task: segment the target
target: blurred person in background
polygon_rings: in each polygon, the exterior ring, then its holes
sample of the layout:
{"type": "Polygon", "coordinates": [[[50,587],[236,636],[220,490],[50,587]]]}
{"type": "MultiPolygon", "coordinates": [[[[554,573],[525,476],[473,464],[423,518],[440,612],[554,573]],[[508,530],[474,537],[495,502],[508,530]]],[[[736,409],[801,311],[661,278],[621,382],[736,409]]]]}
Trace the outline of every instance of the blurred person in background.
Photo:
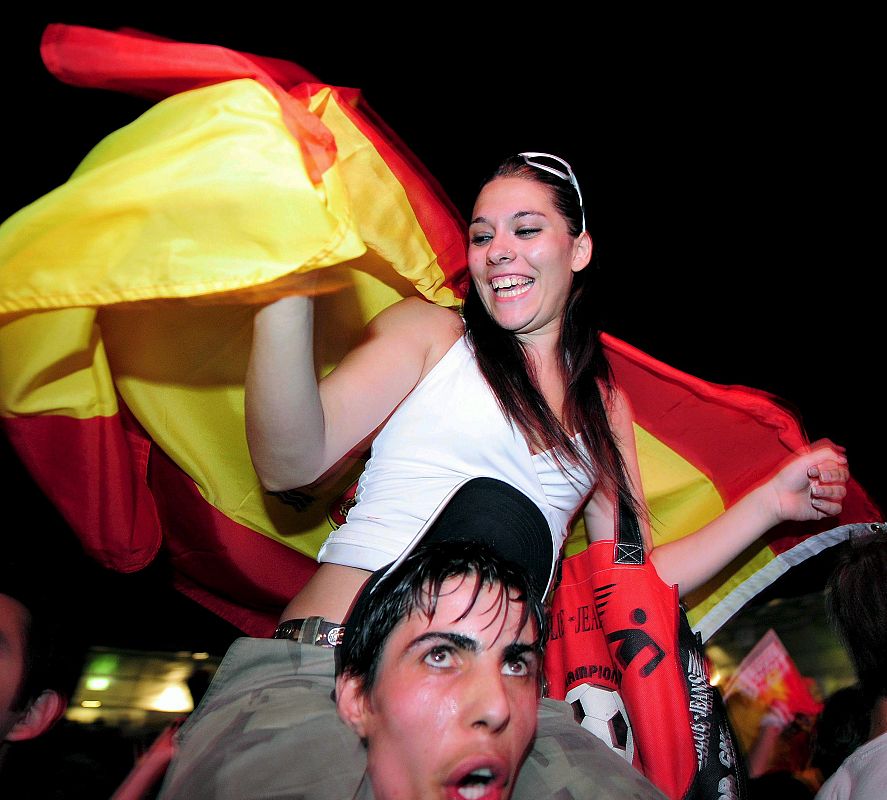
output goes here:
{"type": "Polygon", "coordinates": [[[827,699],[815,725],[811,761],[811,766],[819,771],[820,783],[828,779],[851,753],[868,738],[871,722],[870,706],[865,700],[861,687],[857,683],[834,691],[827,699]]]}
{"type": "Polygon", "coordinates": [[[19,781],[17,765],[19,749],[17,743],[35,739],[48,732],[64,714],[82,670],[86,649],[73,631],[72,625],[60,620],[48,597],[46,587],[39,585],[23,566],[6,563],[0,576],[0,791],[6,797],[11,783],[19,781]]]}
{"type": "Polygon", "coordinates": [[[871,711],[866,741],[849,754],[816,794],[817,800],[882,800],[887,792],[887,673],[887,527],[883,524],[873,524],[866,535],[851,537],[828,581],[826,599],[829,616],[846,648],[856,673],[865,706],[871,711]]]}

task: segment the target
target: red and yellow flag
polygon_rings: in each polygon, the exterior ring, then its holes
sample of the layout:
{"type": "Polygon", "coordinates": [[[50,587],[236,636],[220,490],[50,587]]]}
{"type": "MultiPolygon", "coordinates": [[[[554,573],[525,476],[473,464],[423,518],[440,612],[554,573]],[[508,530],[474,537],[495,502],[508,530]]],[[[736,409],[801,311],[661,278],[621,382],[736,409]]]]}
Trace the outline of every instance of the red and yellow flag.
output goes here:
{"type": "MultiPolygon", "coordinates": [[[[137,570],[149,563],[162,546],[170,553],[179,589],[250,634],[265,635],[272,629],[280,609],[313,572],[318,546],[347,513],[348,494],[366,455],[356,452],[334,477],[291,495],[289,505],[263,492],[249,459],[243,421],[243,384],[256,302],[285,294],[302,274],[321,269],[339,289],[317,298],[316,356],[325,373],[355,344],[366,322],[386,306],[410,294],[447,306],[459,305],[466,281],[465,225],[433,177],[370,109],[358,91],[321,84],[298,65],[208,45],[173,42],[133,31],[110,32],[53,24],[43,36],[42,55],[53,75],[76,85],[123,90],[159,100],[148,111],[95,146],[67,182],[12,216],[0,226],[0,419],[18,454],[93,557],[117,571],[137,570]]],[[[643,476],[658,540],[682,536],[721,511],[805,440],[799,424],[774,398],[752,390],[716,386],[691,378],[608,336],[605,343],[619,382],[625,386],[638,413],[638,436],[643,476]]],[[[792,542],[808,542],[821,528],[806,526],[764,540],[698,595],[700,619],[768,568],[792,542]]],[[[839,523],[877,519],[878,513],[856,485],[839,523]]]]}
{"type": "MultiPolygon", "coordinates": [[[[632,399],[635,412],[639,460],[655,545],[674,540],[706,524],[759,483],[763,482],[808,442],[799,420],[778,397],[749,387],[717,385],[683,373],[614,338],[605,335],[604,343],[616,380],[632,399]]],[[[851,479],[841,515],[816,522],[782,523],[752,544],[705,585],[684,599],[691,626],[707,640],[748,602],[791,568],[825,549],[846,540],[852,523],[879,521],[880,511],[857,482],[851,479]]]]}

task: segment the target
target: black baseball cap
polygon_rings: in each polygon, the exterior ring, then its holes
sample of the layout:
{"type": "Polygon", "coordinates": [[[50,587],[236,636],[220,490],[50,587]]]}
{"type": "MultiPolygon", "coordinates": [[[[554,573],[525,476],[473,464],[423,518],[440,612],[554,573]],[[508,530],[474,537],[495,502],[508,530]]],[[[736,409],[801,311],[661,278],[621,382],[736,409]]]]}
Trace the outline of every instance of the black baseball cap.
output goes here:
{"type": "MultiPolygon", "coordinates": [[[[551,530],[544,515],[533,501],[513,486],[500,480],[488,477],[466,478],[454,487],[415,536],[398,559],[375,571],[366,582],[353,604],[348,617],[354,616],[357,608],[368,603],[377,586],[404,562],[418,546],[447,542],[478,542],[486,545],[501,558],[527,570],[529,589],[541,603],[547,592],[554,569],[554,556],[551,530]]],[[[346,638],[348,633],[346,618],[346,638]]]]}

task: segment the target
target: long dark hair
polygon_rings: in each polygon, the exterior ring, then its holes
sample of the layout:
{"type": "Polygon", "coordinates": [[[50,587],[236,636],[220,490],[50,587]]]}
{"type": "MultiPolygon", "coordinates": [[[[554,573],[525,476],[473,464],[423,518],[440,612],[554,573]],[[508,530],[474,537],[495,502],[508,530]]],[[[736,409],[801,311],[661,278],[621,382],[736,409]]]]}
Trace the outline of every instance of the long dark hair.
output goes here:
{"type": "MultiPolygon", "coordinates": [[[[519,428],[528,441],[541,450],[550,450],[559,463],[579,466],[592,473],[617,495],[621,495],[637,511],[641,511],[626,476],[624,462],[609,424],[606,407],[613,391],[613,376],[600,341],[599,317],[592,283],[592,269],[588,267],[574,274],[564,313],[559,346],[560,368],[566,387],[562,423],[546,401],[539,387],[533,363],[518,336],[498,325],[490,316],[472,283],[469,288],[463,308],[466,330],[480,369],[508,419],[519,428]],[[587,445],[588,456],[572,437],[577,433],[587,445]]],[[[511,156],[501,163],[481,187],[498,177],[519,177],[541,183],[549,188],[554,204],[567,223],[570,234],[576,238],[583,231],[583,209],[571,182],[528,164],[522,156],[511,156]]]]}

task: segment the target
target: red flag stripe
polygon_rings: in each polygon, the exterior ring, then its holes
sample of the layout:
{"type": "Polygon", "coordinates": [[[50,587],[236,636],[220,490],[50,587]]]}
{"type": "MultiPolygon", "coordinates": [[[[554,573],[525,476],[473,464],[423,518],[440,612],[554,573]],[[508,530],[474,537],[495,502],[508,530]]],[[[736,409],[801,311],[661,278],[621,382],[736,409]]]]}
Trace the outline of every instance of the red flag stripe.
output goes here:
{"type": "Polygon", "coordinates": [[[86,552],[105,566],[123,572],[131,572],[144,568],[154,559],[161,545],[161,527],[153,497],[147,483],[147,476],[151,442],[131,419],[124,415],[78,419],[60,415],[2,418],[2,425],[11,443],[35,481],[78,535],[86,552]]]}
{"type": "Polygon", "coordinates": [[[282,109],[284,121],[301,148],[307,172],[314,183],[319,183],[323,174],[336,160],[336,147],[333,135],[319,119],[300,103],[288,95],[277,80],[293,85],[314,77],[301,67],[281,60],[259,58],[217,46],[170,41],[136,31],[112,32],[79,26],[53,24],[46,27],[41,43],[41,56],[49,71],[62,81],[78,86],[116,90],[156,99],[199,87],[230,80],[248,78],[258,81],[276,97],[282,109]],[[271,67],[271,74],[262,67],[271,67]]]}

